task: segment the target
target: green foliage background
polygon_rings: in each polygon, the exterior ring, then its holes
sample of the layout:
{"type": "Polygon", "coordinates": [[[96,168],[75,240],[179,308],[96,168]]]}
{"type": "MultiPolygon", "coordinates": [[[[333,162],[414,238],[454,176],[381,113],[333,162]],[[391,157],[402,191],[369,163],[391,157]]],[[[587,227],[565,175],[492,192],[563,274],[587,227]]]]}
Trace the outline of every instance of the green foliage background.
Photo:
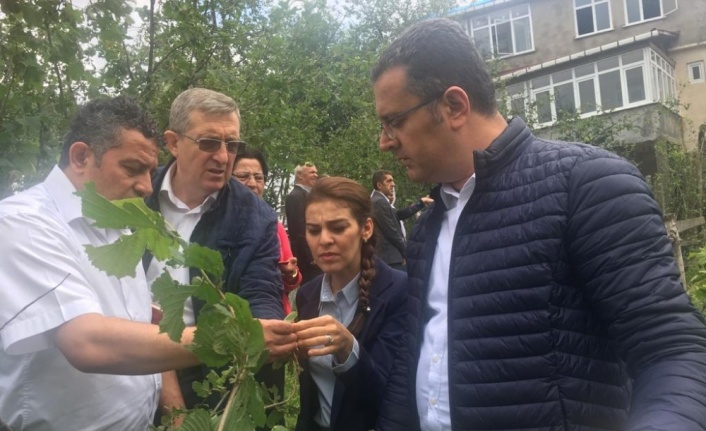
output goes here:
{"type": "Polygon", "coordinates": [[[346,0],[329,4],[324,0],[289,1],[265,0],[152,0],[149,6],[137,7],[132,0],[91,0],[85,8],[74,6],[71,0],[0,0],[0,53],[5,62],[0,69],[0,197],[38,182],[56,162],[65,130],[78,103],[102,95],[128,94],[138,99],[166,128],[170,103],[183,90],[200,85],[233,96],[242,110],[242,136],[249,144],[266,151],[271,172],[266,189],[268,202],[279,211],[289,188],[294,166],[307,160],[316,163],[321,173],[351,177],[368,186],[372,172],[383,167],[396,173],[400,205],[413,202],[428,190],[428,186],[409,183],[404,172],[391,157],[376,150],[379,131],[368,74],[379,50],[406,27],[420,18],[443,14],[455,0],[346,0]]]}

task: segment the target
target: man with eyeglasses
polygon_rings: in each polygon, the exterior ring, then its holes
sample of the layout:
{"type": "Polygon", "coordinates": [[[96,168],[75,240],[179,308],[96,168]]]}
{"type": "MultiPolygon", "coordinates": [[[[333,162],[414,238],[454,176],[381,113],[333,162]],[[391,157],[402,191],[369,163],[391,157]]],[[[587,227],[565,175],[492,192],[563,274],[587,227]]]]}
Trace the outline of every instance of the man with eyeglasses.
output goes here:
{"type": "Polygon", "coordinates": [[[439,184],[431,193],[436,205],[420,217],[407,242],[407,265],[410,282],[407,352],[401,352],[391,377],[377,430],[485,430],[704,431],[706,427],[706,326],[684,291],[660,210],[640,172],[626,161],[604,150],[583,144],[537,139],[519,117],[507,121],[497,110],[493,81],[483,60],[459,23],[446,19],[431,19],[414,25],[383,51],[371,74],[377,110],[382,126],[378,146],[396,156],[413,181],[439,184]]]}
{"type": "MultiPolygon", "coordinates": [[[[277,217],[272,209],[232,176],[234,160],[238,151],[246,145],[240,140],[240,116],[238,107],[233,99],[223,94],[203,88],[194,88],[182,92],[173,102],[170,111],[169,128],[164,134],[165,143],[173,157],[154,179],[153,186],[155,192],[146,202],[152,208],[160,211],[166,219],[184,238],[219,251],[224,258],[225,272],[223,279],[225,291],[237,294],[248,301],[253,314],[262,323],[267,347],[273,360],[288,354],[296,347],[296,337],[291,331],[291,324],[281,320],[284,316],[282,302],[283,290],[278,269],[279,249],[277,234],[277,217]]],[[[193,391],[192,382],[204,380],[209,370],[204,367],[195,367],[178,372],[178,386],[173,375],[163,375],[165,381],[161,406],[163,412],[184,405],[190,408],[202,401],[193,391]]],[[[187,326],[194,326],[203,303],[197,298],[189,298],[185,304],[184,319],[187,326]]],[[[170,269],[172,277],[182,283],[188,283],[197,273],[192,269],[170,269]]],[[[147,272],[148,280],[155,280],[163,271],[165,266],[152,259],[147,272]]],[[[209,406],[214,408],[218,401],[217,396],[207,400],[209,406]]],[[[261,374],[268,386],[279,383],[261,374]]]]}
{"type": "Polygon", "coordinates": [[[295,167],[295,185],[285,199],[285,209],[288,235],[291,243],[292,251],[297,259],[298,265],[302,275],[302,284],[312,279],[322,272],[315,264],[314,259],[308,246],[306,239],[305,216],[305,201],[309,192],[318,178],[318,172],[316,166],[308,161],[295,167]]]}

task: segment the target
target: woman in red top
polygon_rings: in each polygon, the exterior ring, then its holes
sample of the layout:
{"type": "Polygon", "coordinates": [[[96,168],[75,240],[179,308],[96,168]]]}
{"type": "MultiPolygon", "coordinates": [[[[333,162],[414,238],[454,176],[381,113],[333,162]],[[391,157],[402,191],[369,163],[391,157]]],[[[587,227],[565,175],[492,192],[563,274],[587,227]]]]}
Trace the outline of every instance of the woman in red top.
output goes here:
{"type": "MultiPolygon", "coordinates": [[[[233,171],[233,176],[240,182],[248,187],[261,198],[263,197],[265,183],[268,173],[268,168],[265,156],[260,150],[247,148],[244,150],[239,150],[235,160],[233,171]]],[[[297,259],[293,255],[288,237],[285,229],[282,223],[278,221],[278,229],[277,233],[280,243],[280,259],[279,263],[284,287],[283,305],[286,316],[292,311],[290,302],[288,298],[288,294],[300,286],[302,276],[297,266],[297,259]]]]}

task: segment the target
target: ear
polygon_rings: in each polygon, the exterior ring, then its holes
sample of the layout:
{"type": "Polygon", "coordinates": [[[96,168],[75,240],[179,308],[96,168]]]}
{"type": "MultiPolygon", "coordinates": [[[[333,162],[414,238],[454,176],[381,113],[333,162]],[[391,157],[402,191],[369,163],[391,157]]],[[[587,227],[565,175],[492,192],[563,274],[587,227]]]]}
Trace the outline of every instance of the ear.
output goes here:
{"type": "Polygon", "coordinates": [[[172,155],[172,156],[176,158],[178,154],[178,148],[177,143],[178,139],[178,135],[174,132],[170,130],[164,131],[164,140],[167,148],[172,155]]]}
{"type": "Polygon", "coordinates": [[[72,144],[69,149],[69,168],[79,176],[86,172],[89,165],[95,162],[95,155],[90,146],[83,142],[78,141],[72,144]]]}
{"type": "Polygon", "coordinates": [[[374,232],[374,226],[373,222],[371,218],[367,218],[363,226],[362,233],[362,237],[365,243],[366,242],[372,237],[372,236],[374,232]]]}
{"type": "Polygon", "coordinates": [[[447,89],[443,97],[445,104],[446,111],[452,129],[457,130],[467,122],[471,107],[469,98],[465,91],[459,87],[453,86],[447,89]]]}

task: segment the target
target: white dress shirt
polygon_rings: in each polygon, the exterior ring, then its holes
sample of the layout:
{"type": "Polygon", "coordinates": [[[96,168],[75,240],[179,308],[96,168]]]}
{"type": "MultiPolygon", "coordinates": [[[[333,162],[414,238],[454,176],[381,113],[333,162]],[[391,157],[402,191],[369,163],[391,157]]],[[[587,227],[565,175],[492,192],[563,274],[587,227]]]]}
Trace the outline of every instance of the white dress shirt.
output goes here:
{"type": "Polygon", "coordinates": [[[98,229],[91,226],[91,221],[82,216],[80,199],[72,193],[76,190],[61,169],[55,167],[43,183],[0,202],[0,255],[3,259],[0,269],[0,326],[6,325],[0,332],[0,418],[15,430],[147,430],[156,409],[161,382],[160,375],[129,376],[83,373],[74,368],[52,342],[51,331],[78,316],[93,313],[140,322],[151,322],[151,300],[141,263],[136,267],[137,276],[118,279],[95,268],[84,251],[84,244],[99,246],[113,242],[125,231],[98,229]]]}
{"type": "MultiPolygon", "coordinates": [[[[356,338],[350,355],[343,364],[338,364],[332,354],[308,358],[312,377],[318,388],[320,409],[313,420],[323,427],[330,427],[330,418],[336,380],[335,373],[341,373],[351,369],[359,360],[359,344],[356,338]]],[[[359,290],[358,283],[360,274],[358,274],[335,295],[332,292],[329,275],[325,275],[323,279],[319,307],[319,316],[330,315],[347,327],[353,320],[358,303],[359,290]]]]}
{"type": "MultiPolygon", "coordinates": [[[[197,207],[191,209],[175,195],[171,184],[171,180],[176,164],[174,163],[170,167],[164,178],[158,196],[160,211],[165,220],[176,230],[182,239],[189,241],[196,226],[201,217],[213,205],[218,195],[218,191],[211,194],[197,207]]],[[[147,271],[147,280],[150,286],[166,269],[174,280],[182,284],[190,284],[189,267],[172,268],[154,258],[147,271]]],[[[186,298],[183,319],[186,326],[196,326],[192,298],[186,298]]]]}
{"type": "Polygon", "coordinates": [[[472,194],[475,186],[475,173],[464,185],[459,193],[447,184],[442,185],[441,196],[447,209],[444,214],[433,260],[429,282],[428,305],[434,314],[425,327],[416,376],[416,397],[421,431],[432,431],[451,430],[448,366],[448,296],[450,264],[454,237],[459,217],[472,194]]]}

